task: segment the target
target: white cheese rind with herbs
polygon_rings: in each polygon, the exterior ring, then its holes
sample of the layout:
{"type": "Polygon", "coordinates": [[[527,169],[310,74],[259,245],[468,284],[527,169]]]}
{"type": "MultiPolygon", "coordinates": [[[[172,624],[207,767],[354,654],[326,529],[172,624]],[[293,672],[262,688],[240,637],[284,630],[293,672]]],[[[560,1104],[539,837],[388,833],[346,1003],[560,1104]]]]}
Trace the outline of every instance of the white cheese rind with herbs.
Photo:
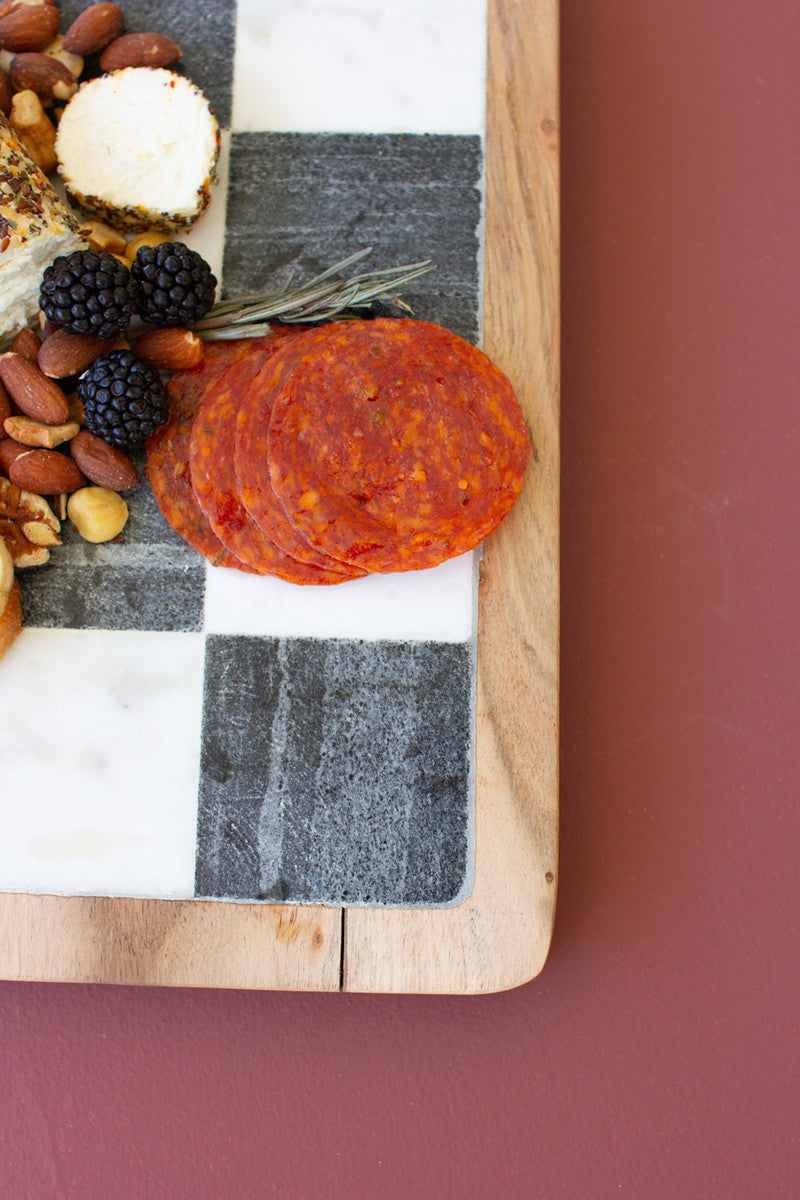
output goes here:
{"type": "Polygon", "coordinates": [[[4,118],[0,115],[0,343],[36,317],[39,307],[39,289],[43,271],[58,255],[67,254],[86,245],[78,232],[79,225],[75,217],[64,205],[41,170],[28,156],[4,118]]]}
{"type": "Polygon", "coordinates": [[[189,228],[202,215],[209,202],[219,150],[219,126],[202,91],[182,76],[164,69],[127,68],[84,83],[66,106],[58,126],[55,149],[58,159],[58,170],[68,194],[81,208],[101,218],[116,228],[177,230],[189,228]]]}

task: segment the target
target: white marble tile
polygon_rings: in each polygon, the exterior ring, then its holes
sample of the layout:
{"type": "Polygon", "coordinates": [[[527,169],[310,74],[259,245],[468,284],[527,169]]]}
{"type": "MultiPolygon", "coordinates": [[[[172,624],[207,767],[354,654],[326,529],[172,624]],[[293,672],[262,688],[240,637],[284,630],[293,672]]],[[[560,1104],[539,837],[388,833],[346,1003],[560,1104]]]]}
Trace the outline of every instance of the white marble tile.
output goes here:
{"type": "Polygon", "coordinates": [[[205,625],[207,632],[267,636],[409,640],[464,642],[471,638],[475,625],[477,553],[469,553],[425,571],[369,576],[334,586],[297,586],[269,577],[258,577],[223,568],[208,567],[205,600],[205,625]]]}
{"type": "Polygon", "coordinates": [[[239,0],[234,68],[232,129],[239,130],[482,134],[484,126],[486,55],[486,0],[296,0],[239,0]]]}
{"type": "Polygon", "coordinates": [[[211,201],[206,211],[197,223],[186,233],[176,234],[174,239],[183,241],[198,253],[207,261],[218,281],[221,282],[225,236],[226,208],[230,142],[230,133],[222,130],[220,141],[220,152],[217,170],[217,177],[211,195],[211,201]]]}
{"type": "Polygon", "coordinates": [[[122,633],[25,629],[4,659],[0,695],[0,823],[1,834],[0,891],[176,897],[193,895],[204,639],[200,634],[122,633]]]}

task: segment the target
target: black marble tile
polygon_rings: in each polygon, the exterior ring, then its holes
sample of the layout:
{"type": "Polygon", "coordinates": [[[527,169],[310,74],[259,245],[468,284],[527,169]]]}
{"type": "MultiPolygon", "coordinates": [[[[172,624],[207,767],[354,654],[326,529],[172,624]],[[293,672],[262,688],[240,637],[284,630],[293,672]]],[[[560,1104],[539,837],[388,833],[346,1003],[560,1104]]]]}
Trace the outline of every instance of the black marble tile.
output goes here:
{"type": "Polygon", "coordinates": [[[207,640],[196,878],[196,895],[273,901],[422,906],[448,903],[459,897],[469,873],[468,842],[471,790],[473,658],[469,645],[213,636],[207,640]]]}
{"type": "Polygon", "coordinates": [[[374,249],[365,266],[377,269],[432,258],[438,269],[402,290],[418,318],[434,321],[475,342],[479,334],[478,254],[481,213],[480,180],[483,153],[477,136],[259,133],[232,133],[223,282],[228,296],[280,286],[296,265],[298,280],[310,277],[360,249],[370,246],[374,249]]]}
{"type": "MultiPolygon", "coordinates": [[[[171,38],[181,47],[182,56],[172,69],[187,76],[203,90],[223,128],[229,127],[231,118],[232,89],[236,10],[235,0],[205,0],[199,5],[180,0],[164,3],[157,0],[124,0],[120,5],[125,17],[125,32],[156,32],[171,38]]],[[[60,0],[61,28],[65,32],[76,16],[89,5],[83,0],[60,0]]],[[[87,64],[87,74],[96,73],[90,60],[87,64]]]]}
{"type": "MultiPolygon", "coordinates": [[[[158,508],[148,484],[144,481],[138,490],[125,494],[130,516],[121,541],[95,545],[83,541],[69,521],[62,522],[62,546],[54,547],[47,564],[19,572],[26,627],[159,631],[194,631],[202,628],[205,575],[204,560],[168,527],[158,508]]],[[[144,455],[132,455],[142,475],[144,455]]]]}

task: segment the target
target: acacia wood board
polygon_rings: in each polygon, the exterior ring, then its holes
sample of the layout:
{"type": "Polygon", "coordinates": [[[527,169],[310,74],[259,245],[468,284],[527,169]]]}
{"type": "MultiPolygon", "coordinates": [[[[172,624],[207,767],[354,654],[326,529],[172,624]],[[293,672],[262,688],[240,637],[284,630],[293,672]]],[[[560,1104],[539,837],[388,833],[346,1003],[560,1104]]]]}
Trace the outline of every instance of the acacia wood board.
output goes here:
{"type": "Polygon", "coordinates": [[[556,0],[489,0],[484,287],[484,349],[513,382],[530,426],[534,450],[523,493],[511,515],[483,548],[478,603],[475,883],[469,898],[457,907],[434,909],[382,909],[5,894],[0,896],[0,974],[8,979],[360,992],[482,993],[506,989],[533,979],[545,962],[552,930],[557,878],[558,772],[559,285],[558,16],[556,0]]]}

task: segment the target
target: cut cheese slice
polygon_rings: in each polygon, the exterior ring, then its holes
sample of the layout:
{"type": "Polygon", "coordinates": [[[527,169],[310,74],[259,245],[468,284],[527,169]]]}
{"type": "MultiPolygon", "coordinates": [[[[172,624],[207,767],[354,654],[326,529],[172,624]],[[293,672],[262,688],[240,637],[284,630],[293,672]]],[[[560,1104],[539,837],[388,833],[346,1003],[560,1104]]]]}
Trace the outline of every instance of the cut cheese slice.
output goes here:
{"type": "Polygon", "coordinates": [[[58,169],[70,197],[84,210],[95,214],[116,228],[177,230],[190,227],[208,206],[219,149],[219,126],[202,91],[184,77],[163,69],[127,68],[84,83],[65,108],[58,127],[56,142],[58,169]]]}
{"type": "Polygon", "coordinates": [[[28,156],[4,118],[0,115],[0,341],[16,332],[37,314],[39,306],[39,289],[43,270],[59,255],[68,254],[86,244],[78,234],[79,224],[59,198],[43,172],[28,156]]]}

